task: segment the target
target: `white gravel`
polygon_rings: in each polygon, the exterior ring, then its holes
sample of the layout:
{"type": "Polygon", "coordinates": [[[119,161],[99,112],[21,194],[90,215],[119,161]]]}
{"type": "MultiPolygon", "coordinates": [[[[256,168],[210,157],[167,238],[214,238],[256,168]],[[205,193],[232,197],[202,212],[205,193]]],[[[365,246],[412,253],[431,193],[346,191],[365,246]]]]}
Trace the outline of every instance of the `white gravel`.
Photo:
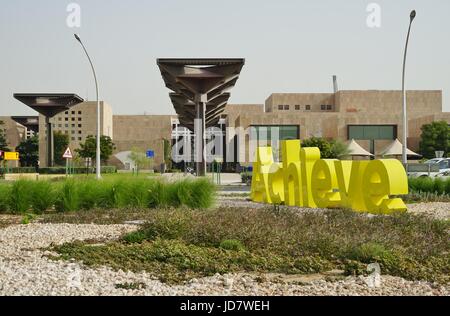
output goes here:
{"type": "Polygon", "coordinates": [[[423,214],[434,218],[441,219],[450,219],[450,203],[438,202],[434,203],[421,203],[408,205],[408,211],[415,214],[423,214]]]}
{"type": "Polygon", "coordinates": [[[77,262],[50,261],[41,249],[51,245],[80,240],[109,240],[117,238],[122,234],[137,229],[134,225],[115,225],[101,226],[95,225],[39,224],[15,225],[0,230],[0,295],[30,295],[34,296],[47,295],[57,296],[62,295],[141,295],[152,296],[167,295],[171,296],[188,295],[317,295],[450,295],[449,287],[436,286],[426,282],[412,282],[389,276],[382,277],[380,288],[370,288],[364,278],[351,277],[335,282],[327,282],[322,277],[316,278],[300,277],[294,282],[285,278],[278,280],[266,275],[261,277],[247,274],[233,274],[193,280],[186,285],[172,286],[161,283],[146,273],[117,272],[105,267],[97,269],[88,268],[77,262]],[[142,283],[146,285],[146,289],[136,290],[126,290],[116,289],[115,284],[142,283]]]}

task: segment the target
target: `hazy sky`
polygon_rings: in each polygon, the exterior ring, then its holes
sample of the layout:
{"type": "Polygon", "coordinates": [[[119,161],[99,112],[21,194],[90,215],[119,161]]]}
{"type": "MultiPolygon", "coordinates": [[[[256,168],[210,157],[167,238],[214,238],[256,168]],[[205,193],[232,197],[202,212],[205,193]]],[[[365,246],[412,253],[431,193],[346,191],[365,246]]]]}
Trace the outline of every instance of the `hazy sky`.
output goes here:
{"type": "Polygon", "coordinates": [[[94,99],[94,85],[89,66],[80,46],[72,36],[75,32],[81,35],[96,65],[101,87],[101,97],[111,105],[115,114],[168,114],[174,112],[156,63],[157,57],[242,57],[247,59],[240,79],[232,92],[231,103],[263,103],[270,94],[276,92],[332,92],[332,74],[338,75],[340,89],[400,89],[403,52],[410,11],[415,8],[418,13],[414,23],[409,53],[407,89],[442,89],[444,93],[444,109],[450,112],[450,0],[444,0],[269,0],[80,0],[76,1],[56,0],[0,0],[0,115],[23,115],[36,113],[12,98],[14,92],[74,92],[85,98],[94,99]],[[67,4],[77,2],[81,7],[81,28],[75,29],[67,27],[67,4]],[[371,2],[381,6],[381,28],[368,28],[366,21],[369,13],[365,10],[371,2]]]}

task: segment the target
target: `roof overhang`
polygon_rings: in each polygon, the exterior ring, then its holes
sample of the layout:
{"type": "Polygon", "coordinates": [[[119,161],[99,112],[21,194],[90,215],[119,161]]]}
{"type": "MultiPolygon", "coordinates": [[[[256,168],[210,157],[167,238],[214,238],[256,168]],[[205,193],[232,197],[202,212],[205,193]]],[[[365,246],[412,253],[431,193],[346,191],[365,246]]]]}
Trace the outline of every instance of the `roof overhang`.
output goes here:
{"type": "Polygon", "coordinates": [[[19,93],[14,94],[14,98],[18,100],[44,116],[51,118],[60,113],[68,110],[72,107],[85,101],[82,98],[75,94],[51,94],[43,93],[39,94],[19,93]]]}
{"type": "Polygon", "coordinates": [[[174,92],[169,95],[176,111],[180,118],[180,123],[186,127],[193,129],[196,112],[195,108],[197,100],[202,96],[206,102],[206,115],[205,120],[208,127],[217,125],[220,118],[231,95],[227,91],[235,86],[241,71],[245,63],[245,59],[158,59],[157,63],[160,69],[166,87],[174,92]]]}
{"type": "Polygon", "coordinates": [[[19,124],[23,125],[24,126],[28,129],[33,131],[34,133],[38,133],[39,131],[39,117],[37,116],[13,116],[12,119],[13,120],[19,124]]]}

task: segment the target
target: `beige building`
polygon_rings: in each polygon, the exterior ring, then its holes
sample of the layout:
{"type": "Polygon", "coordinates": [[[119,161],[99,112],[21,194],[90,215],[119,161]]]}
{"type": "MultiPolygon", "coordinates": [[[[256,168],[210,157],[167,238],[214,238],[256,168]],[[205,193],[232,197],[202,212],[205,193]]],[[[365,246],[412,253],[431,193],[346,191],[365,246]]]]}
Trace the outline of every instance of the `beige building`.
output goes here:
{"type": "MultiPolygon", "coordinates": [[[[50,119],[50,121],[53,125],[53,132],[60,132],[68,136],[69,140],[69,146],[73,152],[80,144],[84,142],[88,136],[93,135],[95,136],[97,132],[97,102],[84,102],[72,107],[69,111],[63,112],[50,119]]],[[[113,138],[113,117],[112,108],[106,103],[102,101],[100,104],[101,110],[101,134],[113,138]]],[[[40,114],[39,121],[39,130],[41,131],[39,134],[39,148],[40,166],[47,166],[46,143],[46,134],[45,117],[40,114]]]]}
{"type": "MultiPolygon", "coordinates": [[[[269,96],[264,104],[227,104],[220,121],[223,132],[228,127],[228,134],[223,133],[226,153],[231,148],[235,151],[245,152],[245,158],[247,162],[253,159],[249,149],[250,140],[258,140],[266,143],[273,140],[269,130],[274,127],[279,127],[279,139],[321,137],[346,141],[354,139],[367,150],[377,154],[395,139],[402,139],[402,91],[380,91],[376,90],[360,91],[345,90],[334,93],[275,93],[269,96]],[[236,128],[247,132],[242,139],[235,134],[236,128]]],[[[144,151],[151,150],[155,152],[155,168],[163,162],[164,150],[163,141],[172,139],[173,144],[180,136],[186,135],[181,126],[177,125],[177,115],[114,115],[110,106],[106,102],[101,102],[101,133],[111,137],[117,148],[109,163],[121,168],[126,168],[122,158],[134,148],[144,151]],[[178,138],[174,132],[178,127],[178,138]]],[[[442,91],[407,91],[409,127],[408,145],[414,152],[418,150],[422,126],[437,120],[444,120],[450,123],[450,113],[442,112],[442,91]]],[[[90,135],[96,135],[96,102],[84,102],[56,116],[51,120],[54,130],[68,135],[71,149],[75,150],[90,135]]],[[[11,148],[15,147],[26,134],[26,128],[7,117],[1,118],[4,122],[11,148]]],[[[46,134],[45,119],[41,116],[39,122],[40,126],[40,152],[41,166],[46,166],[46,134]]],[[[238,156],[235,152],[234,161],[238,161],[238,156]]]]}
{"type": "Polygon", "coordinates": [[[27,137],[27,128],[13,120],[11,117],[0,117],[0,121],[4,123],[0,127],[3,130],[8,144],[8,148],[13,151],[20,143],[23,140],[27,137]]]}

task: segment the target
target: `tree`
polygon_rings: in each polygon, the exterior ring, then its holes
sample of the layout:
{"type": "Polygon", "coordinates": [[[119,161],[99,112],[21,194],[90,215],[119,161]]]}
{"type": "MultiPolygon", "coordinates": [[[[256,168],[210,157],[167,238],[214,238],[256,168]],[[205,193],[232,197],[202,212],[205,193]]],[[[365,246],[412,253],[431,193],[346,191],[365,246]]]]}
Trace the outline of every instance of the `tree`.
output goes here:
{"type": "Polygon", "coordinates": [[[420,145],[420,153],[426,158],[430,159],[435,158],[435,151],[444,151],[444,158],[448,155],[450,151],[450,128],[447,122],[443,121],[433,122],[430,124],[423,125],[421,129],[422,131],[420,145]]]}
{"type": "Polygon", "coordinates": [[[54,158],[55,164],[60,166],[64,166],[66,162],[63,156],[65,152],[69,145],[69,136],[60,132],[54,132],[54,158]]]}
{"type": "Polygon", "coordinates": [[[319,147],[321,154],[321,158],[326,159],[337,159],[348,154],[348,146],[340,141],[334,140],[329,141],[323,138],[312,137],[312,138],[302,141],[302,147],[319,147]]]}
{"type": "Polygon", "coordinates": [[[9,150],[6,138],[5,132],[3,128],[4,122],[0,120],[0,151],[8,152],[9,150]]]}
{"type": "Polygon", "coordinates": [[[19,152],[20,162],[21,166],[24,167],[36,167],[38,166],[39,156],[39,140],[37,136],[35,136],[23,141],[16,147],[16,151],[19,152]]]}
{"type": "Polygon", "coordinates": [[[131,161],[132,160],[136,168],[136,172],[139,173],[139,170],[146,168],[151,169],[152,167],[153,160],[149,158],[147,158],[146,153],[144,153],[141,149],[134,147],[133,147],[128,157],[131,161]]]}
{"type": "MultiPolygon", "coordinates": [[[[89,135],[84,143],[80,143],[80,148],[75,151],[83,158],[90,158],[94,161],[96,158],[96,137],[89,135]]],[[[109,159],[115,149],[115,145],[112,140],[109,136],[101,136],[100,140],[100,144],[101,158],[102,163],[106,163],[109,159]]]]}
{"type": "Polygon", "coordinates": [[[172,169],[172,150],[171,143],[169,140],[165,139],[163,140],[164,162],[165,164],[167,169],[172,169]]]}

